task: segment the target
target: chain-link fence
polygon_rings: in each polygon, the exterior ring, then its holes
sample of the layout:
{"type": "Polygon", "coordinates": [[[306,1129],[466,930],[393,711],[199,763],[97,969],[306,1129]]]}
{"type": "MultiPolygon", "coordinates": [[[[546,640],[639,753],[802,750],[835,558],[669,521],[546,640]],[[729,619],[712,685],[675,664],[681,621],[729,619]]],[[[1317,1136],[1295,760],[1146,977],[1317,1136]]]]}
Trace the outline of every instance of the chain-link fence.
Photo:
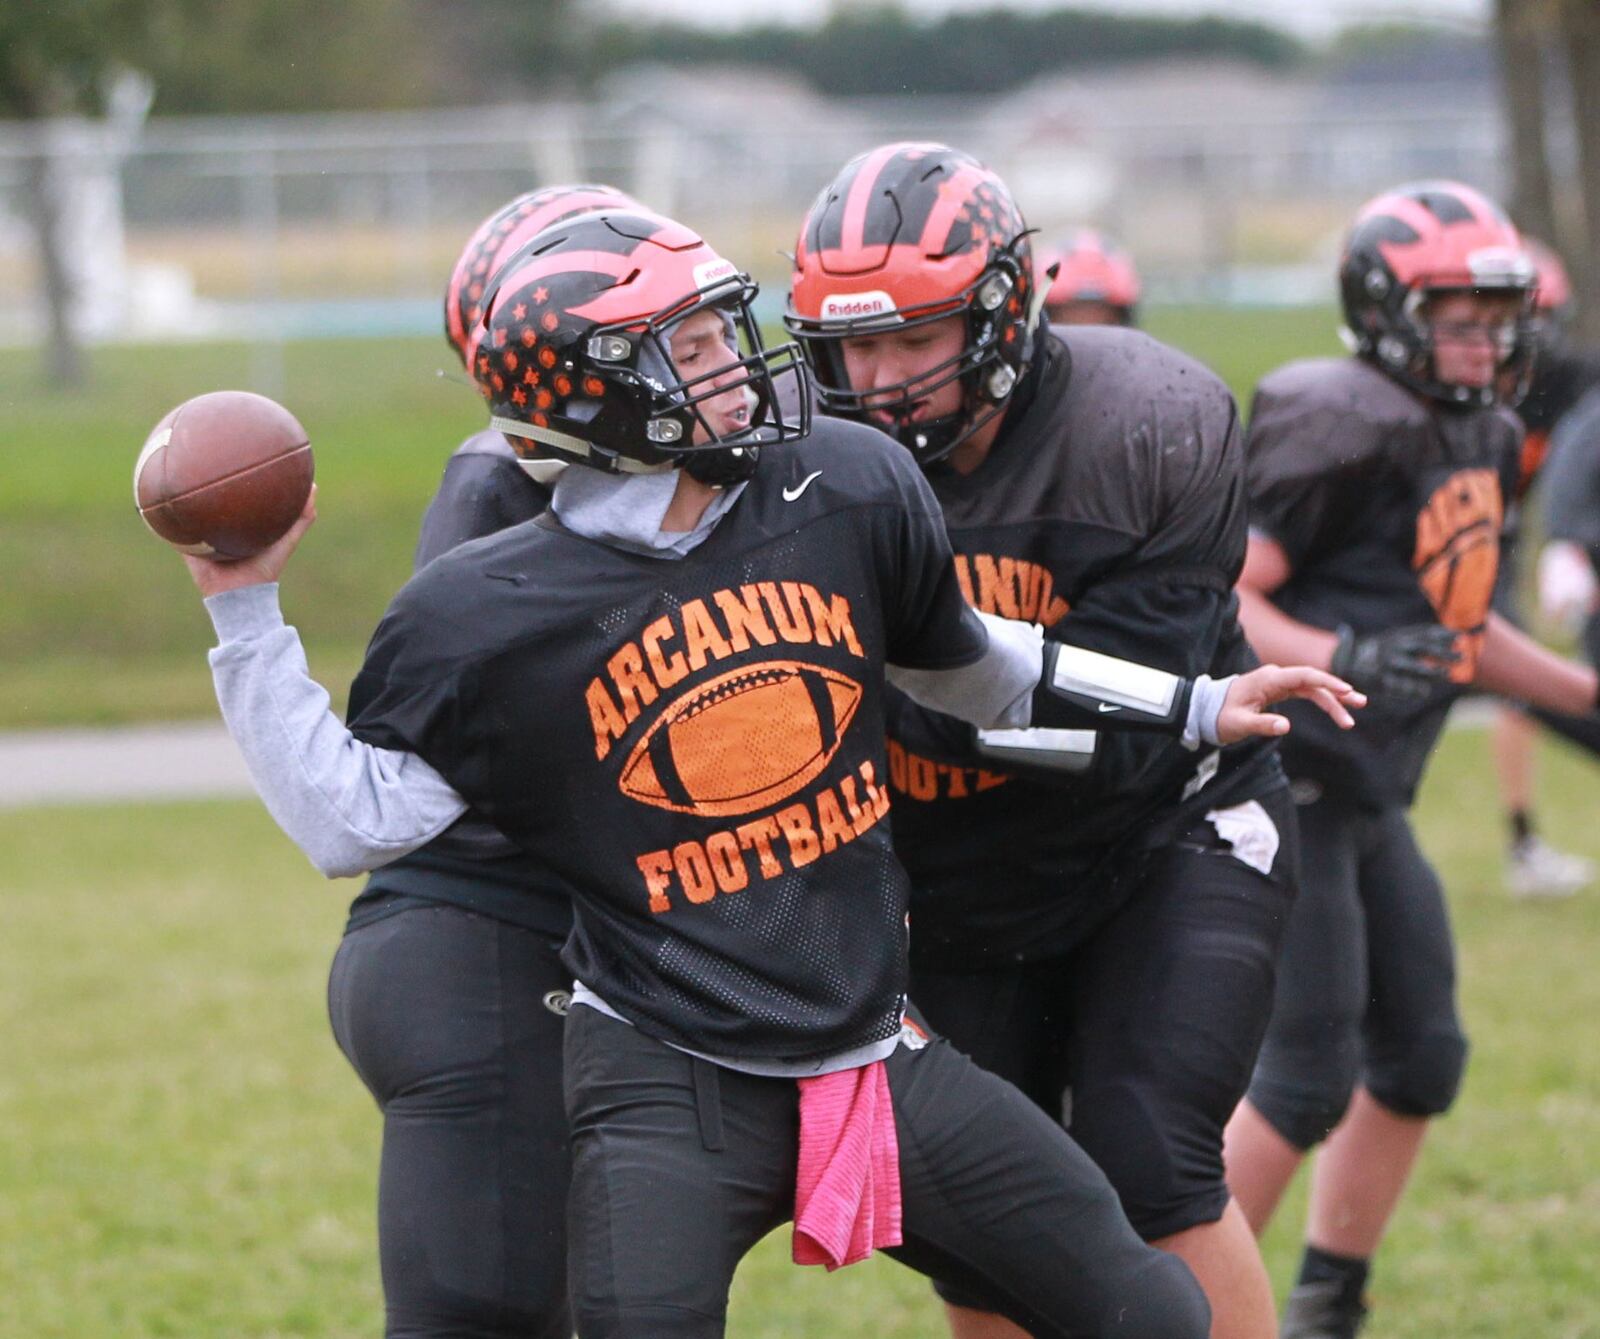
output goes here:
{"type": "Polygon", "coordinates": [[[41,327],[41,305],[26,186],[30,161],[50,155],[49,184],[66,208],[66,247],[81,327],[93,338],[246,338],[263,345],[301,335],[435,331],[444,277],[465,238],[480,219],[513,195],[558,180],[608,181],[696,227],[765,282],[769,315],[780,300],[796,225],[807,204],[849,155],[891,138],[942,139],[972,150],[1006,176],[1031,222],[1047,235],[1075,223],[1099,223],[1120,236],[1138,258],[1152,300],[1295,301],[1329,297],[1331,258],[1342,224],[1359,200],[1402,179],[1454,175],[1499,191],[1502,130],[1493,99],[1416,107],[1379,90],[1357,104],[1332,105],[1313,88],[1200,69],[1146,87],[1069,85],[987,103],[893,99],[847,102],[821,99],[798,85],[649,70],[612,83],[592,101],[406,114],[155,120],[131,130],[90,123],[0,127],[0,340],[27,343],[41,327]]]}

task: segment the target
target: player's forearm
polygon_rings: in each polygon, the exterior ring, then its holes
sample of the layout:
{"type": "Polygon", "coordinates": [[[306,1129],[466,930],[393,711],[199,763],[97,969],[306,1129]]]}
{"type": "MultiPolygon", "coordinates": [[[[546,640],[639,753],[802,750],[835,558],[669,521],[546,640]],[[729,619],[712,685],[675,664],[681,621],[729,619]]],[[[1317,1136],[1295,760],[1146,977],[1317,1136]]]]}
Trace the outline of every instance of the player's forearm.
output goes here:
{"type": "Polygon", "coordinates": [[[1336,633],[1304,623],[1283,612],[1267,595],[1241,583],[1237,588],[1239,603],[1239,621],[1253,650],[1263,662],[1328,669],[1338,638],[1336,633]]]}
{"type": "Polygon", "coordinates": [[[1218,721],[1234,676],[1218,679],[1205,675],[1189,678],[1075,646],[1051,642],[1046,648],[1040,682],[1032,698],[1031,724],[1055,729],[1142,732],[1178,737],[1187,747],[1218,743],[1218,721]]]}
{"type": "Polygon", "coordinates": [[[1216,724],[1231,679],[1186,678],[1087,650],[1048,643],[1036,626],[980,613],[989,638],[985,656],[970,666],[936,671],[888,667],[889,681],[923,706],[946,713],[983,728],[1017,728],[1141,730],[1182,737],[1188,744],[1216,743],[1216,724]]]}
{"type": "Polygon", "coordinates": [[[1529,704],[1572,715],[1588,714],[1596,709],[1597,679],[1595,670],[1566,659],[1544,648],[1498,615],[1490,613],[1478,662],[1474,685],[1490,692],[1511,697],[1529,704]]]}
{"type": "Polygon", "coordinates": [[[282,621],[275,584],[259,584],[213,596],[205,600],[220,642],[210,653],[214,682],[225,721],[246,762],[257,789],[275,820],[325,875],[336,877],[353,875],[377,867],[428,842],[465,811],[465,803],[434,770],[414,754],[375,748],[356,739],[329,709],[328,694],[310,677],[297,632],[282,621]]]}

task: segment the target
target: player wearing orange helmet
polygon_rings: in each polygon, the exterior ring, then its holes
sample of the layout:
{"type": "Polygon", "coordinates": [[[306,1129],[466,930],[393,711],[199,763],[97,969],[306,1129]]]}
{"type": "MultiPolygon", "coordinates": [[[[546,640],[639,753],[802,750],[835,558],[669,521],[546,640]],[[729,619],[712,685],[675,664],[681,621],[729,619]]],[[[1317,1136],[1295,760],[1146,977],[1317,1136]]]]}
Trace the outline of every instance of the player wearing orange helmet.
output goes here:
{"type": "Polygon", "coordinates": [[[1041,284],[1048,282],[1045,298],[1045,312],[1050,322],[1058,325],[1093,324],[1135,325],[1142,281],[1128,253],[1101,232],[1086,228],[1077,230],[1063,245],[1042,252],[1037,265],[1041,284]]]}
{"type": "MultiPolygon", "coordinates": [[[[1271,1291],[1254,1241],[1223,1180],[1222,1129],[1247,1083],[1271,1003],[1274,962],[1295,879],[1295,829],[1286,784],[1271,746],[1245,746],[1221,755],[1093,733],[1061,738],[979,735],[900,696],[891,699],[890,755],[896,844],[912,875],[912,995],[938,1030],[1035,1100],[1066,1127],[1108,1174],[1139,1234],[1190,1263],[1213,1305],[1215,1336],[1264,1339],[1275,1325],[1271,1291]]],[[[1027,227],[1004,181],[969,155],[940,144],[887,144],[848,162],[814,202],[800,230],[788,321],[811,361],[823,413],[870,423],[893,436],[918,460],[944,512],[965,597],[980,609],[1038,621],[1064,642],[1186,673],[1226,673],[1254,662],[1236,620],[1232,589],[1245,549],[1243,455],[1235,405],[1223,383],[1193,360],[1133,329],[1044,324],[1027,227]]],[[[937,1283],[958,1337],[1014,1334],[991,1297],[944,1276],[937,1283]]],[[[1131,306],[1126,282],[1101,295],[1131,306]]]]}
{"type": "Polygon", "coordinates": [[[1258,654],[1312,658],[1366,687],[1374,705],[1355,731],[1338,739],[1303,717],[1282,752],[1295,789],[1307,862],[1285,940],[1274,1013],[1248,1097],[1228,1127],[1228,1181],[1258,1231],[1263,1229],[1301,1158],[1318,1143],[1305,1255],[1282,1325],[1283,1339],[1351,1339],[1363,1321],[1366,1273],[1431,1120],[1451,1106],[1468,1052],[1456,1008],[1454,954],[1443,891],[1411,832],[1407,811],[1450,704],[1470,684],[1575,713],[1593,710],[1596,674],[1545,652],[1490,610],[1505,506],[1515,487],[1522,427],[1504,403],[1509,390],[1525,384],[1532,354],[1534,273],[1519,236],[1496,205],[1471,188],[1447,181],[1398,187],[1359,211],[1338,271],[1353,358],[1298,361],[1269,374],[1257,388],[1247,444],[1251,537],[1239,590],[1242,620],[1258,654]]]}

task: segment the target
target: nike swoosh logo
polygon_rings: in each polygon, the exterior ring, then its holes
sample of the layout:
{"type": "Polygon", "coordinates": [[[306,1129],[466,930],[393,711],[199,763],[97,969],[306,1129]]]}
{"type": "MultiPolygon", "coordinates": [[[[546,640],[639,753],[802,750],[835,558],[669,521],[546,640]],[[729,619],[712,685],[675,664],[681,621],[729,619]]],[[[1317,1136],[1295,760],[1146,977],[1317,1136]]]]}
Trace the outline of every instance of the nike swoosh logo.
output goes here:
{"type": "Polygon", "coordinates": [[[1121,709],[1119,705],[1110,704],[1103,702],[1097,703],[1097,711],[1101,713],[1108,713],[1117,711],[1121,709]]]}
{"type": "Polygon", "coordinates": [[[820,470],[810,474],[792,489],[785,487],[781,490],[783,499],[787,502],[792,502],[798,499],[815,479],[820,476],[820,470]]]}

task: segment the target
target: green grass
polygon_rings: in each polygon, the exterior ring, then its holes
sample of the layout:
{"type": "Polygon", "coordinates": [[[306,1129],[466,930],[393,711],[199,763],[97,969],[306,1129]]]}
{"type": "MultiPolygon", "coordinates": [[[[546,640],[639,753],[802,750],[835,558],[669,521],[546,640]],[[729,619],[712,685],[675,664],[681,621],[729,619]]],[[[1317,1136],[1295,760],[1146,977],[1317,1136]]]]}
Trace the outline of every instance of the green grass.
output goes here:
{"type": "MultiPolygon", "coordinates": [[[[138,520],[131,501],[131,467],[147,431],[171,405],[204,390],[249,384],[252,352],[239,344],[110,348],[95,352],[91,387],[70,396],[41,389],[35,353],[0,352],[0,413],[7,426],[0,461],[0,570],[9,574],[0,611],[0,728],[203,716],[215,711],[203,651],[211,643],[209,626],[182,564],[138,520]]],[[[287,573],[284,607],[307,641],[314,669],[336,692],[358,665],[366,637],[408,573],[420,515],[452,446],[481,423],[481,405],[441,340],[308,341],[286,346],[281,386],[270,389],[306,423],[316,449],[320,518],[287,573]]],[[[1267,367],[1290,356],[1333,350],[1331,311],[1153,310],[1150,329],[1207,360],[1243,394],[1267,367]]]]}
{"type": "MultiPolygon", "coordinates": [[[[0,815],[0,1036],[0,1339],[114,1339],[373,1335],[381,1328],[372,1221],[378,1117],[331,1041],[324,1017],[324,977],[352,885],[324,885],[253,802],[44,810],[0,815]]],[[[1476,1049],[1461,1105],[1434,1133],[1375,1275],[1372,1339],[1592,1339],[1600,1333],[1594,1262],[1600,1255],[1600,982],[1592,968],[1600,931],[1600,895],[1552,905],[1512,905],[1498,889],[1500,834],[1482,733],[1449,735],[1420,809],[1423,838],[1447,877],[1462,946],[1464,1007],[1476,1049]]],[[[786,1236],[776,1234],[739,1273],[731,1335],[905,1338],[942,1334],[938,1313],[920,1280],[885,1260],[830,1276],[788,1265],[786,1236]]],[[[1600,858],[1593,767],[1552,747],[1544,752],[1543,816],[1551,838],[1600,858]]],[[[1292,1271],[1303,1192],[1296,1191],[1266,1242],[1270,1266],[1280,1286],[1292,1271]]]]}

